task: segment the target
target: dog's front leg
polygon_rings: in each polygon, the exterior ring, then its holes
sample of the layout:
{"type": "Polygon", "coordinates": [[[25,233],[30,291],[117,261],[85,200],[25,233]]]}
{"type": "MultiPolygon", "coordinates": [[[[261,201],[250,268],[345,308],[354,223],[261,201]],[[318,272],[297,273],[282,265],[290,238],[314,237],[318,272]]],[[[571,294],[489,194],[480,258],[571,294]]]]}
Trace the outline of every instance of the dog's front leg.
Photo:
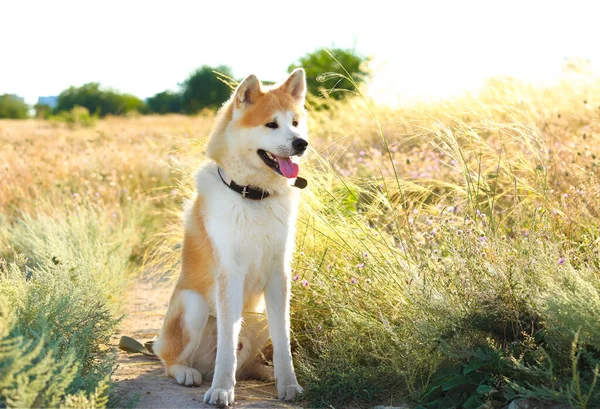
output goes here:
{"type": "Polygon", "coordinates": [[[293,366],[290,343],[290,321],[289,314],[290,310],[289,306],[290,300],[290,280],[289,275],[283,272],[271,273],[265,292],[265,297],[269,330],[273,345],[273,357],[274,373],[276,380],[279,399],[290,401],[295,399],[303,390],[299,385],[297,381],[293,366]]]}
{"type": "Polygon", "coordinates": [[[226,406],[233,405],[234,399],[235,374],[237,365],[236,358],[236,353],[242,318],[244,277],[238,269],[227,269],[227,271],[222,271],[217,280],[216,292],[217,332],[217,352],[215,366],[215,371],[211,387],[204,396],[204,402],[219,406],[226,406]]]}

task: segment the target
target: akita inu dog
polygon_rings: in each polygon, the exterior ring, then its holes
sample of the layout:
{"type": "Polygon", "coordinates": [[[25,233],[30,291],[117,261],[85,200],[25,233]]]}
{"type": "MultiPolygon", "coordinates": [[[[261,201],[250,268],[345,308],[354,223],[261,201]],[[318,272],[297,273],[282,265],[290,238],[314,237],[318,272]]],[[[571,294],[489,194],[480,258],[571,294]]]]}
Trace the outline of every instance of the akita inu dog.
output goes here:
{"type": "Polygon", "coordinates": [[[294,187],[305,187],[306,181],[298,176],[298,158],[308,147],[305,104],[306,82],[304,70],[296,68],[284,82],[276,86],[265,88],[253,74],[241,82],[219,112],[207,146],[207,155],[211,160],[202,166],[196,176],[197,195],[186,209],[181,273],[172,295],[162,328],[154,348],[164,365],[167,374],[183,385],[200,385],[203,376],[212,379],[212,385],[203,398],[206,403],[224,406],[233,404],[236,377],[275,378],[279,398],[287,401],[295,399],[302,390],[297,381],[291,355],[289,310],[291,278],[291,267],[299,193],[294,187]],[[268,340],[263,318],[265,309],[273,348],[273,372],[265,364],[261,351],[268,340]]]}

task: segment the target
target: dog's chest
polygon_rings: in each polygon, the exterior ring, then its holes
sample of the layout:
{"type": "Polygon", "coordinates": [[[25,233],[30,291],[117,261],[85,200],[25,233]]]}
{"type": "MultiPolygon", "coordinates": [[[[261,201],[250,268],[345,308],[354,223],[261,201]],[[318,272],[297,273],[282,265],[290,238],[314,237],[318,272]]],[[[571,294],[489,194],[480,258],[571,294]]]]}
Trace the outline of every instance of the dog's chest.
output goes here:
{"type": "Polygon", "coordinates": [[[291,241],[290,237],[294,231],[294,213],[292,208],[293,204],[289,198],[267,198],[261,201],[235,200],[220,200],[213,203],[210,210],[209,221],[209,229],[218,253],[226,264],[232,262],[237,265],[244,266],[247,274],[254,275],[264,273],[275,267],[277,263],[282,264],[291,241]]]}

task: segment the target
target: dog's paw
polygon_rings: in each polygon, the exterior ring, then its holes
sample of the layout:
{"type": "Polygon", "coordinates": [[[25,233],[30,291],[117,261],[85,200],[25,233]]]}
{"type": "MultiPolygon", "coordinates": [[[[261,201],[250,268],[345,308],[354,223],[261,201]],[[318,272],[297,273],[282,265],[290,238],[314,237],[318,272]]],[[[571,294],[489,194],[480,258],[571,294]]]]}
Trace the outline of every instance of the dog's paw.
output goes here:
{"type": "Polygon", "coordinates": [[[169,373],[179,384],[187,386],[196,386],[200,385],[202,381],[202,377],[199,371],[184,365],[177,364],[169,367],[169,373]]]}
{"type": "Polygon", "coordinates": [[[277,382],[278,398],[281,400],[288,401],[292,401],[296,399],[299,395],[303,393],[303,388],[299,385],[295,379],[290,382],[277,382]]]}
{"type": "Polygon", "coordinates": [[[205,393],[204,398],[204,402],[216,406],[229,406],[233,405],[234,401],[234,388],[226,389],[217,388],[213,386],[205,393]]]}

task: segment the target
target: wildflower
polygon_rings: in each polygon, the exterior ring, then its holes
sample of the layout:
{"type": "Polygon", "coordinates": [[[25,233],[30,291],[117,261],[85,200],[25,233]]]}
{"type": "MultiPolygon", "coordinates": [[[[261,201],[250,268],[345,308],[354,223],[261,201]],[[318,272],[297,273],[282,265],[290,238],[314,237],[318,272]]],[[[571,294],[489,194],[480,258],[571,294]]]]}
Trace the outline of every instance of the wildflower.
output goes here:
{"type": "Polygon", "coordinates": [[[566,262],[566,258],[564,257],[560,257],[557,262],[558,262],[559,265],[561,265],[565,263],[566,262]]]}
{"type": "Polygon", "coordinates": [[[356,267],[360,269],[363,269],[365,266],[364,262],[362,262],[356,265],[356,267]]]}
{"type": "Polygon", "coordinates": [[[327,267],[328,270],[331,270],[333,266],[332,264],[329,264],[327,267]]]}
{"type": "Polygon", "coordinates": [[[479,239],[479,240],[481,244],[485,244],[487,242],[487,238],[486,237],[482,235],[479,239]]]}
{"type": "Polygon", "coordinates": [[[359,153],[360,156],[363,156],[367,153],[363,150],[361,150],[359,153]]]}
{"type": "Polygon", "coordinates": [[[303,280],[301,284],[302,284],[303,287],[307,287],[309,286],[309,282],[305,279],[306,280],[303,280]]]}
{"type": "Polygon", "coordinates": [[[364,258],[367,258],[368,257],[368,253],[366,251],[363,255],[364,258]]]}
{"type": "Polygon", "coordinates": [[[293,281],[298,281],[300,277],[299,274],[295,274],[293,277],[293,281]]]}
{"type": "Polygon", "coordinates": [[[350,280],[351,285],[352,284],[356,284],[358,281],[358,279],[354,277],[353,276],[350,280]]]}
{"type": "Polygon", "coordinates": [[[563,198],[566,198],[564,199],[568,198],[569,195],[566,193],[564,193],[563,196],[563,198]]]}
{"type": "Polygon", "coordinates": [[[73,197],[76,198],[80,195],[77,193],[73,193],[73,197]]]}
{"type": "Polygon", "coordinates": [[[322,325],[320,324],[318,324],[317,329],[319,331],[323,330],[322,329],[322,325]]]}

